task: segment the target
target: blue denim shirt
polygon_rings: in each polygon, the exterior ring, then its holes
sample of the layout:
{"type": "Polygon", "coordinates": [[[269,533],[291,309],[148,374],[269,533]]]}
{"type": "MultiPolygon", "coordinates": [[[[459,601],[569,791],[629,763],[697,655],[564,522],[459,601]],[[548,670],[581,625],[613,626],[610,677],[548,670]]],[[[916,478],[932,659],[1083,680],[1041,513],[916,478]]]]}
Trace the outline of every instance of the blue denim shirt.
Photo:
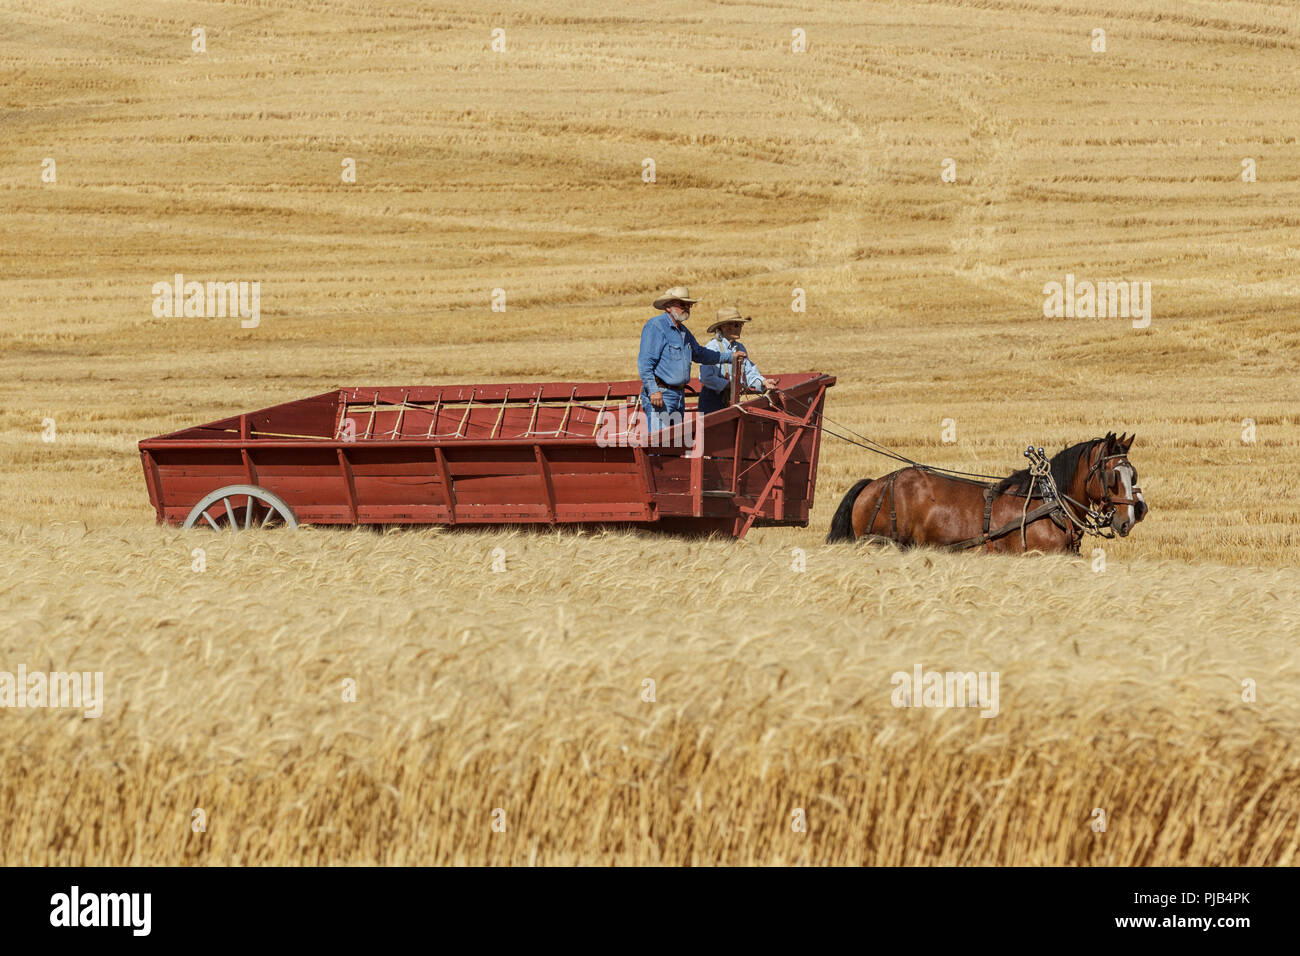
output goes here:
{"type": "MultiPolygon", "coordinates": [[[[701,368],[700,377],[703,386],[718,392],[729,387],[731,367],[729,361],[717,366],[701,368]]],[[[751,390],[763,392],[763,377],[753,362],[747,356],[743,361],[745,383],[751,390]]],[[[719,351],[730,346],[724,339],[715,337],[706,344],[706,348],[719,351]]],[[[737,340],[733,345],[743,345],[737,340]]]]}
{"type": "Polygon", "coordinates": [[[665,311],[647,321],[641,334],[638,362],[638,375],[647,394],[660,390],[654,376],[673,385],[684,385],[690,380],[692,360],[702,365],[713,365],[731,361],[731,349],[721,352],[701,346],[686,326],[676,327],[670,315],[665,311]]]}

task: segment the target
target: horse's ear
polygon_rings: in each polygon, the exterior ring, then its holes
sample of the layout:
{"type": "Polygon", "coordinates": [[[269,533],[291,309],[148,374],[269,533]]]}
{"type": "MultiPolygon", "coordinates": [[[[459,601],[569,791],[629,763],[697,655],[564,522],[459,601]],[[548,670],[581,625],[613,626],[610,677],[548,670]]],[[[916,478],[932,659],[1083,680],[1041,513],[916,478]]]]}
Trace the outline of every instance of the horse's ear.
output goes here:
{"type": "Polygon", "coordinates": [[[1133,435],[1128,437],[1126,442],[1121,439],[1121,442],[1126,451],[1130,449],[1136,437],[1135,433],[1133,435]]]}

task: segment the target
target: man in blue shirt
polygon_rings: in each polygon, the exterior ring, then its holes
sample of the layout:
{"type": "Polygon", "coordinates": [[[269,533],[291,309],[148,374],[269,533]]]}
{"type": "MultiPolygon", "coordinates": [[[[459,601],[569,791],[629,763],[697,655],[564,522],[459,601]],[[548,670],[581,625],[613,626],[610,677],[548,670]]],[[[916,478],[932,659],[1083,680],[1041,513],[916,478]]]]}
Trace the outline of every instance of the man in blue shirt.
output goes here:
{"type": "MultiPolygon", "coordinates": [[[[698,410],[701,415],[727,407],[729,398],[731,366],[729,362],[714,366],[702,366],[700,376],[702,387],[698,410]]],[[[717,319],[706,331],[717,334],[704,347],[721,352],[727,345],[744,353],[744,346],[739,343],[739,337],[744,324],[752,319],[742,316],[739,309],[733,306],[717,310],[717,319]]],[[[776,381],[763,376],[747,355],[743,362],[744,381],[748,388],[757,392],[776,387],[776,381]]]]}
{"type": "MultiPolygon", "coordinates": [[[[646,322],[642,332],[638,360],[638,372],[642,385],[641,403],[646,415],[648,431],[654,431],[683,421],[685,398],[684,389],[690,378],[692,361],[705,365],[714,365],[731,361],[733,352],[730,348],[715,350],[701,347],[685,324],[693,305],[700,300],[689,297],[688,287],[681,286],[671,288],[653,302],[653,308],[664,310],[646,322]]],[[[744,355],[742,347],[734,350],[744,355]]]]}

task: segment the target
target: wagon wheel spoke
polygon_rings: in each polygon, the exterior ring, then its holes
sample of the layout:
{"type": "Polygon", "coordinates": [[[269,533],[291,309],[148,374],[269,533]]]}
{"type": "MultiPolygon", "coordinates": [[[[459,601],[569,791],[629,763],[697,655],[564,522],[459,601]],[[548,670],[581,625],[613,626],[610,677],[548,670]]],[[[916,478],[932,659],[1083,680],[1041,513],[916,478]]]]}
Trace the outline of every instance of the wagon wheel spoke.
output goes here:
{"type": "Polygon", "coordinates": [[[278,495],[266,489],[251,485],[231,485],[216,490],[208,494],[194,506],[184,524],[184,528],[191,528],[206,522],[213,530],[250,530],[256,527],[261,528],[283,526],[293,529],[297,527],[298,522],[290,506],[278,495]],[[235,510],[241,502],[243,506],[242,524],[235,510]],[[262,515],[260,524],[255,523],[257,515],[262,515]],[[218,503],[222,508],[216,511],[218,503]],[[222,510],[225,516],[223,524],[222,510]]]}

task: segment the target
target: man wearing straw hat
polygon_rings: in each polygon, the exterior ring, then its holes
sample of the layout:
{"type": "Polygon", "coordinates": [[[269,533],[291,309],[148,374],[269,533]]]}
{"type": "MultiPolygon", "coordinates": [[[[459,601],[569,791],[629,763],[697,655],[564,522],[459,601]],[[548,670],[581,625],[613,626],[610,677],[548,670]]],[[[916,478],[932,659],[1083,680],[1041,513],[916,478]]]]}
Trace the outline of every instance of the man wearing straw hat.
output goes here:
{"type": "MultiPolygon", "coordinates": [[[[685,388],[690,378],[692,361],[705,365],[715,365],[732,361],[733,350],[725,346],[717,349],[705,348],[698,343],[685,324],[692,307],[699,299],[690,297],[688,287],[678,286],[667,290],[653,302],[653,308],[664,310],[645,323],[641,336],[638,360],[638,373],[643,386],[641,403],[646,415],[648,431],[654,431],[680,422],[684,419],[685,388]]],[[[743,355],[743,347],[734,350],[743,355]]]]}
{"type": "MultiPolygon", "coordinates": [[[[698,410],[701,416],[728,406],[731,368],[730,362],[714,366],[702,366],[700,376],[703,388],[700,397],[698,410]]],[[[743,354],[746,350],[739,340],[743,325],[751,320],[734,305],[717,310],[715,322],[709,326],[707,331],[716,335],[704,346],[720,353],[729,346],[743,354]]],[[[744,382],[751,390],[759,392],[777,385],[776,381],[764,377],[746,355],[743,362],[744,382]]]]}

